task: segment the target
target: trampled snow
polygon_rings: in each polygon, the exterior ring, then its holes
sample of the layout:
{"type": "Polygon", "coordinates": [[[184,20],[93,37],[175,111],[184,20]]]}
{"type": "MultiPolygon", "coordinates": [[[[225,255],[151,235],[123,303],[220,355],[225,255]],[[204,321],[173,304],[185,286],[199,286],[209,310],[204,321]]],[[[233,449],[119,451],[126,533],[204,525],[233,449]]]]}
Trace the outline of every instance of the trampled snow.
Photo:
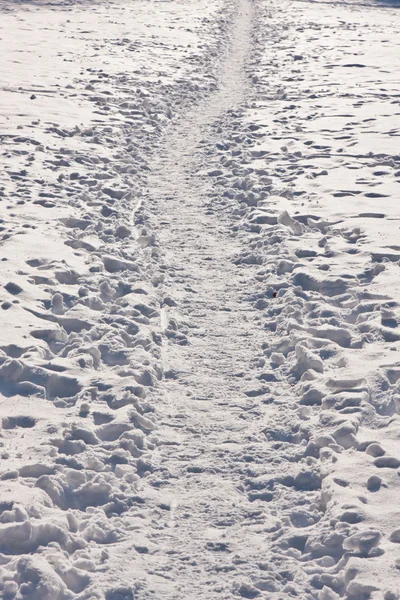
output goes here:
{"type": "Polygon", "coordinates": [[[400,5],[390,1],[242,0],[0,0],[0,211],[0,420],[0,597],[6,600],[231,600],[238,598],[321,600],[394,600],[400,597],[400,283],[400,209],[400,5]]]}

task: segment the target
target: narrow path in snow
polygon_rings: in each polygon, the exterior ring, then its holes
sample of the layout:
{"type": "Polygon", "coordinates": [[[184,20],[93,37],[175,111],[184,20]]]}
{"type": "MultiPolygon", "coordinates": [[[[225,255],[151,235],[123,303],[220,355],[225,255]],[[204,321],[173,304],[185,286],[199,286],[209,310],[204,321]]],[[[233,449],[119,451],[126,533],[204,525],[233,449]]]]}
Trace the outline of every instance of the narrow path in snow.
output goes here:
{"type": "MultiPolygon", "coordinates": [[[[148,558],[156,574],[172,580],[171,597],[205,598],[225,589],[229,598],[233,591],[250,598],[253,590],[242,578],[253,579],[260,567],[256,565],[262,555],[263,527],[254,532],[257,521],[266,525],[262,509],[255,510],[241,487],[241,479],[253,454],[262,460],[264,448],[252,438],[252,423],[247,421],[246,411],[252,407],[251,397],[259,383],[252,382],[245,372],[261,344],[261,332],[252,324],[257,315],[246,298],[246,278],[234,263],[234,258],[240,247],[231,231],[232,223],[221,217],[218,210],[207,209],[207,201],[212,191],[207,165],[207,153],[200,149],[213,137],[212,126],[223,115],[238,108],[245,98],[247,83],[245,67],[250,51],[252,20],[252,6],[248,0],[240,0],[232,30],[230,47],[223,62],[219,90],[192,111],[176,127],[168,138],[168,152],[155,167],[150,185],[158,221],[154,226],[160,244],[164,277],[163,286],[164,367],[166,378],[163,397],[157,409],[164,416],[158,433],[159,443],[155,458],[160,477],[156,482],[170,510],[170,526],[153,537],[160,551],[148,558]],[[226,562],[227,553],[236,555],[238,567],[234,576],[226,562]]],[[[166,592],[165,579],[160,586],[166,592]]]]}

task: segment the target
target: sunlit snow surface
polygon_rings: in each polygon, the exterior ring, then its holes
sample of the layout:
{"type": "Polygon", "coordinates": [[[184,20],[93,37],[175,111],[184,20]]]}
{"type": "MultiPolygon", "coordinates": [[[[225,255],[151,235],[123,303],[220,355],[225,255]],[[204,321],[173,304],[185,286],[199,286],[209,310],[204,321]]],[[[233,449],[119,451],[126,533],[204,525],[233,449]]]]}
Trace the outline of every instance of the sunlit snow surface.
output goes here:
{"type": "Polygon", "coordinates": [[[67,1],[0,1],[0,313],[0,460],[0,597],[6,600],[231,600],[235,598],[322,600],[395,600],[400,597],[400,329],[400,4],[395,2],[336,2],[295,0],[67,1]]]}

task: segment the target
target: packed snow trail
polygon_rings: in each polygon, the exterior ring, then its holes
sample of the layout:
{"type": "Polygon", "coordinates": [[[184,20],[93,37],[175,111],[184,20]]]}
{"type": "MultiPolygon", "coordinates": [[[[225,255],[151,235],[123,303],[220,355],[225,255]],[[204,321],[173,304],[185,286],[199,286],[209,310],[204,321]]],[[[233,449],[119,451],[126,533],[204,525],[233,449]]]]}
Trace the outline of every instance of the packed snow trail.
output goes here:
{"type": "MultiPolygon", "coordinates": [[[[245,248],[232,222],[231,208],[215,202],[215,179],[220,173],[214,166],[219,141],[231,128],[238,138],[229,145],[240,164],[243,143],[241,118],[248,101],[250,89],[254,19],[252,2],[242,0],[238,5],[226,53],[221,64],[217,90],[169,129],[149,178],[149,192],[145,202],[148,226],[156,235],[158,247],[154,254],[160,275],[158,287],[162,309],[161,320],[164,339],[162,362],[165,377],[156,406],[159,417],[151,476],[143,480],[141,493],[157,507],[162,506],[168,514],[149,536],[152,552],[144,557],[155,593],[176,600],[180,598],[284,598],[300,589],[303,599],[316,597],[301,566],[274,543],[282,533],[280,522],[282,495],[271,492],[269,483],[281,470],[286,459],[297,461],[285,449],[278,454],[266,435],[279,440],[286,423],[293,427],[290,403],[296,402],[288,385],[280,382],[273,398],[270,394],[270,374],[262,371],[263,362],[257,359],[264,341],[259,312],[250,298],[254,266],[239,258],[245,248]],[[286,393],[290,400],[284,416],[278,398],[286,393]]],[[[320,481],[318,474],[300,469],[292,493],[283,501],[292,512],[300,505],[299,519],[317,521],[320,481]]],[[[304,543],[292,528],[283,545],[295,547],[304,543]]],[[[292,437],[295,450],[301,437],[300,432],[292,437]]]]}
{"type": "Polygon", "coordinates": [[[247,412],[252,410],[252,390],[260,384],[246,377],[242,367],[251,363],[262,341],[254,321],[257,313],[246,300],[246,277],[238,271],[233,261],[240,247],[229,228],[230,222],[206,206],[212,184],[207,168],[207,153],[201,150],[212,133],[212,126],[222,115],[240,108],[247,90],[246,62],[249,58],[251,46],[252,6],[247,0],[238,2],[237,13],[222,66],[218,90],[188,114],[167,136],[168,147],[155,165],[149,182],[151,222],[160,246],[160,267],[164,275],[160,286],[163,327],[167,345],[162,354],[166,380],[160,392],[166,395],[158,404],[163,417],[156,434],[159,440],[155,456],[158,478],[151,484],[161,488],[156,498],[165,498],[170,510],[169,527],[152,538],[159,551],[148,560],[158,576],[167,575],[172,581],[171,598],[231,597],[232,592],[245,596],[255,589],[246,581],[259,575],[259,560],[263,552],[264,528],[270,526],[270,519],[254,508],[240,483],[250,460],[263,461],[263,443],[252,437],[252,424],[247,422],[247,412]],[[233,552],[236,558],[235,574],[226,562],[226,556],[233,552]]]}

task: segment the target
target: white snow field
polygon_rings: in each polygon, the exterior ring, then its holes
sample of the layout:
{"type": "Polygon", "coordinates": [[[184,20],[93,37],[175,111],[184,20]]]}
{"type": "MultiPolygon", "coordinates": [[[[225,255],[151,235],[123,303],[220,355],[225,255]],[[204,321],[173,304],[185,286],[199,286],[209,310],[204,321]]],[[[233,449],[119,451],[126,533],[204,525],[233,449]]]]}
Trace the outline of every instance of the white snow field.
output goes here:
{"type": "Polygon", "coordinates": [[[0,422],[0,598],[6,600],[275,600],[400,600],[400,4],[393,0],[0,0],[0,422]]]}

